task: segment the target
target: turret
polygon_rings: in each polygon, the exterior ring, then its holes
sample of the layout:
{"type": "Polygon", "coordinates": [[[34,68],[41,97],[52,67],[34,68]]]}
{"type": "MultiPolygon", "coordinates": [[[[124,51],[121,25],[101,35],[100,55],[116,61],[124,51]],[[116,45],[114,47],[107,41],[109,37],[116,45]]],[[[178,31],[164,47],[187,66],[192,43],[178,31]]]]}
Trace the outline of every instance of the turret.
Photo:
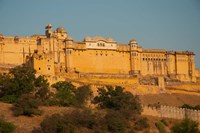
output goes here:
{"type": "Polygon", "coordinates": [[[52,35],[53,34],[52,30],[52,26],[53,25],[49,24],[44,28],[46,29],[45,34],[49,39],[52,35]]]}
{"type": "Polygon", "coordinates": [[[131,39],[129,43],[130,47],[130,55],[131,67],[130,74],[136,75],[140,74],[141,69],[140,66],[140,59],[141,53],[140,55],[141,49],[140,45],[139,47],[137,41],[134,39],[132,39],[132,41],[131,39]]]}

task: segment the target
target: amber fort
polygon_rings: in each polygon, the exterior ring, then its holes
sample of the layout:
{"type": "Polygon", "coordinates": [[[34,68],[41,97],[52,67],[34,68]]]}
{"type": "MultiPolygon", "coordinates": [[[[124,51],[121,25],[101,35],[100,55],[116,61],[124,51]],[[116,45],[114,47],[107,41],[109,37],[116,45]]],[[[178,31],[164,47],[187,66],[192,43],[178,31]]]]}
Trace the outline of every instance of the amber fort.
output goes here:
{"type": "Polygon", "coordinates": [[[117,43],[114,39],[110,38],[105,38],[100,36],[92,37],[86,37],[80,42],[74,40],[68,34],[62,26],[52,31],[52,25],[48,24],[45,28],[45,35],[40,35],[36,34],[29,37],[8,36],[0,35],[0,64],[3,66],[15,66],[19,65],[24,64],[28,65],[32,67],[36,70],[37,74],[46,75],[56,75],[62,73],[81,76],[82,75],[89,76],[93,75],[104,76],[123,76],[127,77],[152,75],[153,76],[162,76],[181,81],[190,82],[196,82],[197,72],[195,66],[194,53],[190,51],[176,51],[161,49],[146,49],[141,46],[135,39],[130,40],[128,44],[121,44],[117,43]]]}

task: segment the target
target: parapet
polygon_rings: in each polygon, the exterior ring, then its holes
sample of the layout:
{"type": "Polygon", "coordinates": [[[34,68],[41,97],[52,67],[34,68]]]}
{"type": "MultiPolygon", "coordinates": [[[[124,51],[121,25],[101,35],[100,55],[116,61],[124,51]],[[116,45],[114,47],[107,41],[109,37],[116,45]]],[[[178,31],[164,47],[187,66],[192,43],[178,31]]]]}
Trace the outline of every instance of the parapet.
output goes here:
{"type": "Polygon", "coordinates": [[[111,38],[107,38],[100,36],[91,37],[87,36],[89,37],[85,37],[84,42],[95,42],[102,41],[112,43],[118,43],[116,41],[111,38]]]}

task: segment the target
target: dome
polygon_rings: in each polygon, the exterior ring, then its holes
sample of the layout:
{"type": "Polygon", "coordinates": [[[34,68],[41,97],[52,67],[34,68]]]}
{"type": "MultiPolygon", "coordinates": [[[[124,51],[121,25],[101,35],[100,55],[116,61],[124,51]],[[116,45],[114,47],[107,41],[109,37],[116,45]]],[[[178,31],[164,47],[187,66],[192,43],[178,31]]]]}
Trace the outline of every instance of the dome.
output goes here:
{"type": "Polygon", "coordinates": [[[88,37],[85,37],[84,41],[91,41],[91,37],[87,36],[88,37]]]}
{"type": "Polygon", "coordinates": [[[134,39],[130,40],[130,43],[136,43],[138,42],[134,39]]]}
{"type": "Polygon", "coordinates": [[[55,30],[59,33],[66,33],[65,29],[63,27],[59,27],[55,30]]]}
{"type": "Polygon", "coordinates": [[[66,40],[69,41],[73,41],[73,38],[69,36],[68,36],[66,40]]]}

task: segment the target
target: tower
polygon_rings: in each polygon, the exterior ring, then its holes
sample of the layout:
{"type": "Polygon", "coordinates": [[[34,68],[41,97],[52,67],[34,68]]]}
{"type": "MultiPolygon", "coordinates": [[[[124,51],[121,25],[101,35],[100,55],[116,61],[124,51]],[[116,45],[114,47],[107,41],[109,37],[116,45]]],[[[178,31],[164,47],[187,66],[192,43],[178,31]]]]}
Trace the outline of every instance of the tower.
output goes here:
{"type": "Polygon", "coordinates": [[[49,39],[51,37],[53,32],[52,31],[52,26],[53,25],[49,24],[44,28],[46,29],[45,34],[49,39]]]}
{"type": "Polygon", "coordinates": [[[139,46],[138,45],[137,41],[135,39],[131,39],[129,44],[130,46],[130,68],[131,66],[130,70],[130,74],[132,75],[136,75],[140,74],[141,70],[140,64],[141,64],[140,58],[141,60],[141,54],[140,54],[142,50],[143,49],[139,46]]]}

